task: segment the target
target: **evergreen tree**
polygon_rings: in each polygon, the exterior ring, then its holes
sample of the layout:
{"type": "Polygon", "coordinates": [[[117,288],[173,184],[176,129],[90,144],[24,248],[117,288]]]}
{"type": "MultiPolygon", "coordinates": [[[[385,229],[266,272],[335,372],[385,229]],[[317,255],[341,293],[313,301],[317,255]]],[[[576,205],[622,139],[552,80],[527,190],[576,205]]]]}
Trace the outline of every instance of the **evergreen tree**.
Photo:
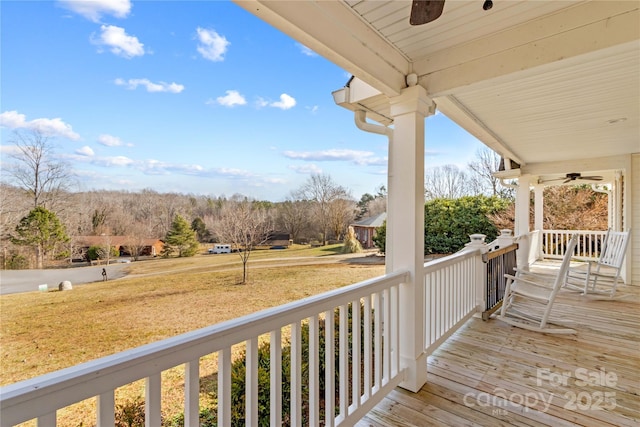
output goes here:
{"type": "Polygon", "coordinates": [[[64,226],[55,213],[48,210],[43,207],[39,206],[30,211],[28,215],[22,218],[15,229],[16,235],[11,236],[11,240],[14,244],[33,247],[35,251],[36,255],[37,268],[43,268],[44,260],[49,253],[54,253],[57,245],[68,242],[70,239],[67,234],[64,226]]]}
{"type": "Polygon", "coordinates": [[[202,218],[196,217],[191,224],[191,228],[196,232],[197,238],[199,242],[208,242],[211,236],[209,230],[206,229],[206,226],[202,218]]]}
{"type": "Polygon", "coordinates": [[[191,228],[188,222],[181,215],[175,215],[170,229],[167,233],[165,240],[165,245],[163,251],[163,256],[169,256],[177,252],[177,257],[186,257],[193,256],[198,252],[199,246],[195,231],[191,228]]]}

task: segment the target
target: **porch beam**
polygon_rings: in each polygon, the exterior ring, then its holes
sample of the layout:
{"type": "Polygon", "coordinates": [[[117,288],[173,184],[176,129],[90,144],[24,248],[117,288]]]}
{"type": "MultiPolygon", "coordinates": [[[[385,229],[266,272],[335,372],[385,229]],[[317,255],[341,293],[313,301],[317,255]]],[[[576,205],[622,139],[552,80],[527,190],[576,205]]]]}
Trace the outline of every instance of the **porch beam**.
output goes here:
{"type": "Polygon", "coordinates": [[[429,95],[435,97],[446,95],[459,88],[585,54],[627,43],[637,41],[640,16],[637,2],[611,1],[601,1],[583,3],[554,14],[544,16],[502,32],[488,36],[460,46],[446,49],[414,63],[413,71],[419,75],[420,84],[428,88],[429,95]]]}
{"type": "Polygon", "coordinates": [[[426,381],[425,324],[426,319],[423,281],[424,249],[424,188],[425,118],[435,112],[435,105],[421,86],[414,86],[405,89],[400,96],[390,99],[391,114],[394,120],[394,130],[389,146],[388,175],[388,205],[386,249],[386,272],[405,270],[410,272],[408,281],[401,285],[399,295],[401,311],[399,320],[400,340],[400,369],[405,369],[405,379],[400,386],[414,392],[418,391],[426,381]]]}
{"type": "Polygon", "coordinates": [[[624,170],[630,168],[630,155],[617,155],[615,156],[587,158],[540,163],[530,163],[523,166],[521,171],[522,175],[542,175],[562,173],[578,171],[580,172],[587,171],[624,170]]]}

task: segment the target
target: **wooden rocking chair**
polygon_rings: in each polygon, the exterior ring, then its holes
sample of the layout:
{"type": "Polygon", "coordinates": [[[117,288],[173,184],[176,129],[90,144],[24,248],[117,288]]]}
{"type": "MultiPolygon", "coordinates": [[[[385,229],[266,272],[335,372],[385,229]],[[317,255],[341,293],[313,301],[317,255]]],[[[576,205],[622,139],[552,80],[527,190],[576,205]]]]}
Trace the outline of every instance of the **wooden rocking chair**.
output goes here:
{"type": "Polygon", "coordinates": [[[603,295],[611,299],[615,294],[627,248],[628,248],[630,231],[620,232],[613,231],[609,229],[606,234],[599,259],[596,261],[591,261],[586,264],[570,268],[565,281],[565,287],[570,289],[579,290],[585,295],[593,294],[598,295],[603,295]]]}
{"type": "Polygon", "coordinates": [[[577,243],[577,235],[573,235],[568,244],[558,273],[551,284],[547,281],[541,280],[540,276],[529,275],[519,270],[515,275],[505,274],[507,280],[503,303],[498,319],[511,325],[525,329],[538,332],[561,334],[572,334],[577,332],[573,329],[550,326],[549,319],[554,303],[557,294],[565,282],[569,270],[571,258],[577,243]],[[532,313],[535,309],[534,305],[542,306],[542,312],[537,315],[532,313]],[[534,303],[520,307],[524,301],[534,303]]]}

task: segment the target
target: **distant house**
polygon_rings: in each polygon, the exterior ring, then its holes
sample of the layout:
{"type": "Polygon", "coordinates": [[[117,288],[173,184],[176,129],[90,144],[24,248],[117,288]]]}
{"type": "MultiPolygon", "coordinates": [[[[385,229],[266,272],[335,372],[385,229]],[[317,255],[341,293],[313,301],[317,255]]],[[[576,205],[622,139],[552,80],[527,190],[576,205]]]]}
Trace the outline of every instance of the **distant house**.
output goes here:
{"type": "Polygon", "coordinates": [[[291,235],[287,233],[277,232],[272,232],[268,237],[264,244],[268,246],[283,247],[289,247],[292,243],[291,235]]]}
{"type": "Polygon", "coordinates": [[[156,256],[160,254],[164,245],[162,240],[153,238],[147,239],[138,239],[128,236],[74,236],[75,246],[85,255],[90,246],[105,246],[108,244],[117,250],[121,256],[131,256],[130,250],[131,246],[142,247],[139,255],[144,256],[156,256]]]}
{"type": "Polygon", "coordinates": [[[375,247],[373,240],[376,234],[376,229],[384,224],[387,214],[383,213],[376,216],[365,218],[357,222],[352,224],[352,226],[357,237],[364,249],[369,249],[375,247]]]}

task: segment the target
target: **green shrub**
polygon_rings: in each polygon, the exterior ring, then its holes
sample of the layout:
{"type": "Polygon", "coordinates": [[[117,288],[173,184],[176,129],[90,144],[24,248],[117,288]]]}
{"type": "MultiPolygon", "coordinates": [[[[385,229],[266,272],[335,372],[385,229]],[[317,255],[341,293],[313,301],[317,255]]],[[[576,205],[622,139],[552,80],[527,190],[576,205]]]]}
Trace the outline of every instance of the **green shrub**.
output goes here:
{"type": "Polygon", "coordinates": [[[362,245],[358,240],[353,227],[349,225],[347,235],[345,239],[344,244],[342,248],[342,253],[346,254],[353,253],[359,253],[363,251],[362,245]]]}
{"type": "MultiPolygon", "coordinates": [[[[93,261],[99,259],[106,259],[107,255],[104,247],[102,246],[95,245],[90,247],[87,251],[87,260],[93,261]]],[[[119,257],[119,251],[114,247],[110,247],[110,257],[119,257]]]]}
{"type": "Polygon", "coordinates": [[[14,253],[9,255],[5,261],[7,270],[20,270],[29,268],[29,263],[28,259],[24,256],[19,254],[14,253]]]}
{"type": "Polygon", "coordinates": [[[470,241],[469,235],[477,233],[486,234],[488,242],[494,240],[500,232],[488,216],[506,209],[510,203],[508,200],[496,197],[476,196],[468,196],[456,199],[436,199],[428,201],[425,205],[425,254],[446,254],[455,252],[463,248],[470,241]]]}
{"type": "Polygon", "coordinates": [[[376,246],[377,247],[379,248],[380,252],[384,254],[386,250],[386,219],[381,226],[377,228],[376,227],[376,232],[372,239],[376,246]]]}
{"type": "MultiPolygon", "coordinates": [[[[236,427],[245,426],[245,403],[246,353],[233,361],[231,368],[231,426],[236,427]]],[[[263,342],[258,348],[258,409],[260,416],[258,426],[268,426],[270,411],[270,342],[263,342]]],[[[302,425],[309,425],[309,367],[308,363],[309,349],[309,323],[303,323],[301,330],[301,363],[302,425]]],[[[282,397],[283,427],[291,426],[290,413],[290,401],[291,345],[284,345],[282,349],[282,397]]],[[[325,319],[319,319],[319,349],[318,347],[320,400],[319,408],[321,419],[323,425],[325,378],[325,319]]],[[[339,390],[339,316],[339,309],[334,312],[335,325],[334,336],[334,346],[336,350],[334,363],[335,369],[335,390],[339,390]]],[[[214,407],[200,409],[200,427],[217,427],[217,411],[214,407]]],[[[163,423],[165,427],[180,427],[184,425],[184,415],[181,414],[163,423]]],[[[363,327],[364,309],[361,305],[361,352],[364,353],[363,327]]],[[[349,354],[352,350],[352,333],[351,325],[348,329],[348,344],[349,354]]],[[[210,394],[214,402],[217,402],[217,384],[214,384],[210,394]]],[[[348,323],[351,324],[351,305],[348,310],[348,323]]],[[[337,414],[339,404],[337,397],[334,405],[337,414]]],[[[352,369],[350,361],[348,369],[350,377],[352,369]]],[[[349,404],[352,394],[348,389],[349,404]]],[[[373,326],[370,334],[373,338],[373,326]]]]}

